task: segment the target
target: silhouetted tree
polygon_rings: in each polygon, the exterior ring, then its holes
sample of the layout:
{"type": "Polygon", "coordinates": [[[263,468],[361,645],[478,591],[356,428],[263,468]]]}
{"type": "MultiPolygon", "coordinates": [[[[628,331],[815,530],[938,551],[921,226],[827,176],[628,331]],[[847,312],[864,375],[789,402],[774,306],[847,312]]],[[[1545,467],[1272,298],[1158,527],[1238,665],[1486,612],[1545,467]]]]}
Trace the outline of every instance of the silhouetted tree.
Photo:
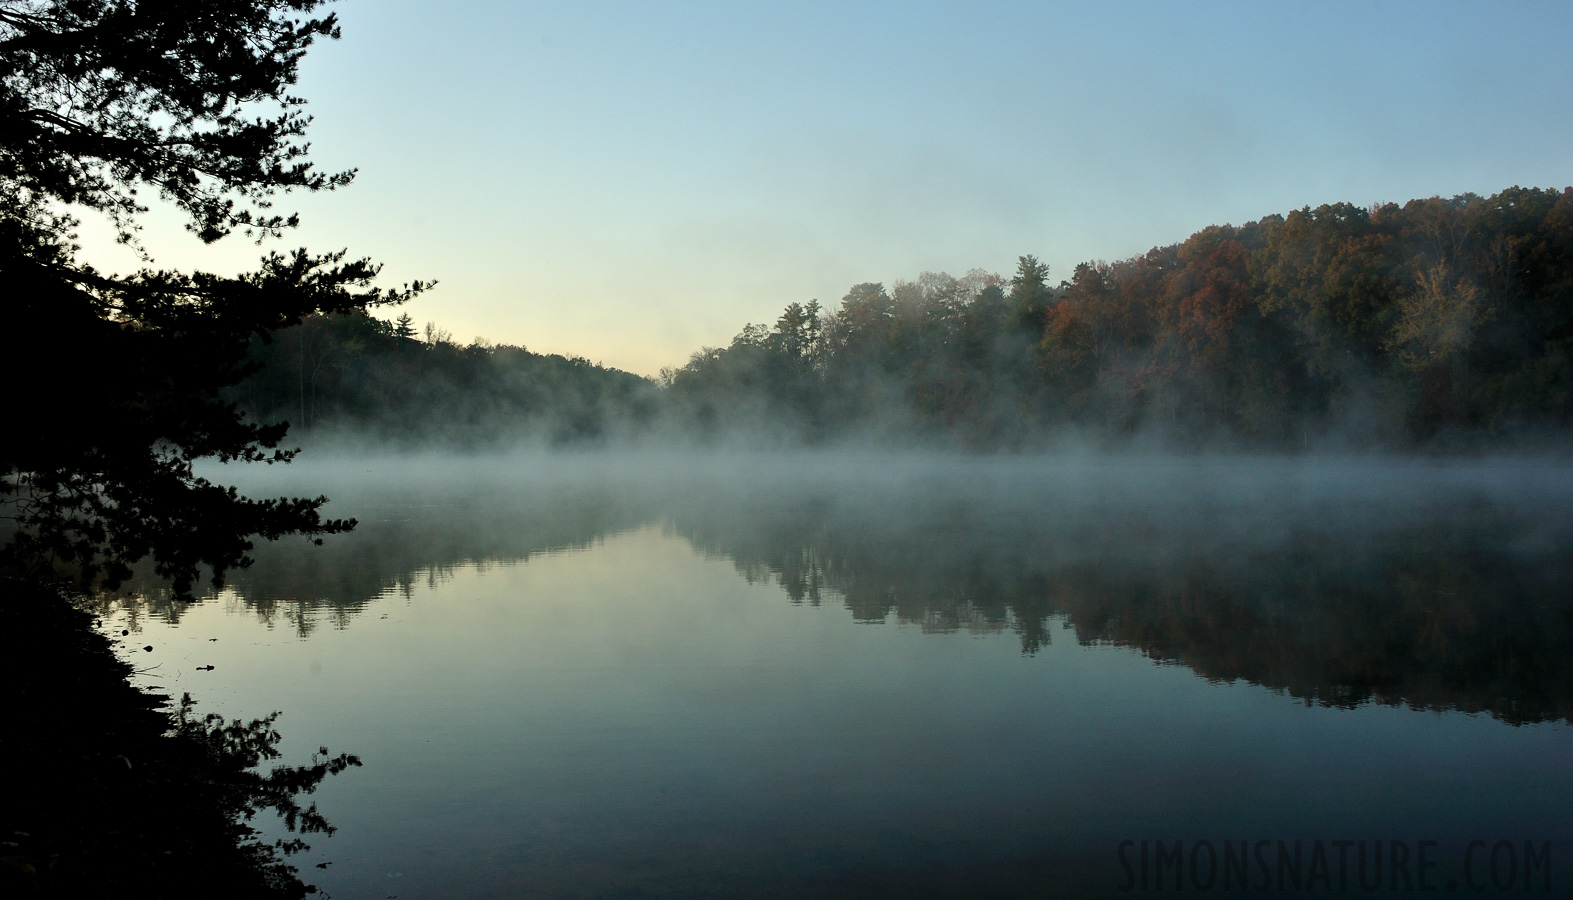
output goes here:
{"type": "Polygon", "coordinates": [[[1019,256],[1017,272],[1010,281],[1011,290],[1009,296],[1015,316],[1027,328],[1035,332],[1041,330],[1043,317],[1053,298],[1047,284],[1048,266],[1039,262],[1034,255],[1019,256]]]}
{"type": "Polygon", "coordinates": [[[413,341],[417,336],[417,331],[413,324],[412,318],[406,313],[402,313],[394,322],[392,334],[398,339],[413,341]]]}
{"type": "Polygon", "coordinates": [[[294,225],[297,217],[272,211],[275,195],[290,190],[329,190],[349,183],[354,173],[319,174],[305,158],[303,100],[289,94],[299,61],[314,39],[339,34],[334,16],[314,16],[318,0],[225,0],[37,2],[0,1],[0,271],[12,327],[32,338],[32,355],[6,354],[0,376],[9,389],[8,425],[0,442],[0,492],[14,533],[2,551],[5,564],[36,574],[65,570],[84,580],[119,581],[130,562],[146,556],[185,593],[204,563],[219,579],[227,568],[247,564],[251,536],[321,535],[349,529],[354,523],[321,518],[323,498],[252,501],[194,475],[195,460],[287,462],[292,452],[277,449],[287,427],[247,421],[220,393],[248,373],[247,345],[310,316],[403,301],[423,285],[390,292],[370,286],[379,267],[343,254],[269,253],[257,271],[234,278],[147,269],[126,277],[105,276],[79,261],[64,203],[103,213],[133,246],[143,191],[152,191],[188,214],[190,230],[207,242],[237,230],[260,239],[294,225]]]}

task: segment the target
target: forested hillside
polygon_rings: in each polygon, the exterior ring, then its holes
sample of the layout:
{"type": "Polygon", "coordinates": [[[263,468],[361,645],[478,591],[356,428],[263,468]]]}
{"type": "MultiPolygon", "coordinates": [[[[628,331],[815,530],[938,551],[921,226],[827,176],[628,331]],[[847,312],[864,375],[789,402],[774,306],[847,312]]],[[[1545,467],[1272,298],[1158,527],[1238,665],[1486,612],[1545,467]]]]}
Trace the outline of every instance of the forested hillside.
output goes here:
{"type": "Polygon", "coordinates": [[[852,427],[883,433],[918,434],[976,444],[1021,443],[1066,429],[1108,441],[1144,434],[1178,445],[1221,441],[1254,447],[1297,447],[1333,441],[1396,445],[1564,428],[1573,410],[1573,190],[1512,189],[1487,199],[1472,195],[1362,208],[1343,203],[1270,216],[1241,226],[1215,226],[1132,259],[1080,264],[1068,280],[1051,287],[1045,266],[1025,256],[1009,281],[974,270],[962,279],[927,272],[913,282],[855,285],[831,314],[793,304],[773,327],[749,326],[725,349],[706,350],[664,376],[674,403],[700,428],[743,418],[815,440],[852,427]]]}
{"type": "Polygon", "coordinates": [[[1437,446],[1557,433],[1573,418],[1573,191],[1512,188],[1490,198],[1469,195],[1363,208],[1341,203],[1201,230],[1183,242],[1118,262],[1087,262],[1055,285],[1039,260],[1026,255],[1010,279],[975,269],[962,277],[926,272],[915,280],[854,285],[834,310],[793,302],[773,325],[747,325],[728,347],[699,350],[685,365],[663,371],[660,384],[588,363],[506,347],[453,345],[441,332],[354,315],[315,319],[256,351],[265,368],[238,395],[252,414],[307,426],[346,425],[390,436],[527,435],[558,442],[658,433],[792,445],[857,440],[1020,448],[1069,434],[1111,444],[1139,438],[1179,447],[1437,446]]]}
{"type": "Polygon", "coordinates": [[[433,324],[418,333],[406,314],[391,322],[360,313],[311,318],[252,347],[252,358],[261,368],[237,388],[235,399],[252,415],[266,421],[286,421],[302,427],[291,434],[331,431],[410,444],[493,445],[500,441],[528,441],[552,444],[579,443],[643,433],[652,426],[661,399],[656,385],[648,379],[578,358],[537,354],[520,347],[477,342],[461,347],[433,324]]]}

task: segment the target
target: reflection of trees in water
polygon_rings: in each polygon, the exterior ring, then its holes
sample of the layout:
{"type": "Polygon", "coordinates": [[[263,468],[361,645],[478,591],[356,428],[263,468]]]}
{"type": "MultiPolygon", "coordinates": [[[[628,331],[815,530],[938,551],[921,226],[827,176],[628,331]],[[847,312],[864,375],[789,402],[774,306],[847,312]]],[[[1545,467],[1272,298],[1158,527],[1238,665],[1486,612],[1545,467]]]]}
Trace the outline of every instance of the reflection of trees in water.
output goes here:
{"type": "Polygon", "coordinates": [[[669,527],[668,534],[683,537],[709,557],[730,560],[747,583],[774,583],[780,587],[794,604],[822,605],[827,596],[839,601],[860,623],[883,623],[893,616],[899,623],[919,625],[924,632],[942,633],[963,630],[975,633],[996,633],[1013,626],[1012,607],[988,573],[972,573],[972,579],[925,570],[896,557],[850,553],[836,546],[831,535],[822,536],[823,544],[796,546],[789,540],[777,545],[722,548],[717,536],[694,530],[685,531],[669,527]]]}
{"type": "Polygon", "coordinates": [[[1368,702],[1488,713],[1513,724],[1573,717],[1573,608],[1564,596],[1569,574],[1564,566],[1559,578],[1527,577],[1523,568],[1479,547],[1460,548],[1455,535],[1434,532],[1396,536],[1391,546],[1339,549],[1357,557],[1351,565],[1326,565],[1326,559],[1265,558],[1246,568],[1204,565],[1163,577],[1119,578],[1104,572],[1068,572],[1050,597],[1083,641],[1134,647],[1153,659],[1179,661],[1210,680],[1246,680],[1329,706],[1352,707],[1368,702]]]}
{"type": "MultiPolygon", "coordinates": [[[[242,607],[271,627],[286,627],[304,637],[321,626],[343,629],[376,598],[389,597],[412,599],[419,588],[433,588],[452,579],[459,569],[522,562],[542,553],[585,548],[608,535],[640,526],[656,514],[639,504],[604,491],[550,492],[510,503],[488,496],[445,496],[441,502],[419,503],[420,497],[383,498],[353,531],[317,546],[292,541],[258,545],[253,567],[232,573],[224,589],[210,591],[200,600],[224,602],[242,607]]],[[[133,630],[144,615],[176,624],[189,604],[173,600],[167,588],[156,580],[139,577],[126,585],[122,596],[108,601],[125,612],[133,630]]]]}
{"type": "Polygon", "coordinates": [[[808,507],[753,519],[726,512],[680,520],[672,527],[707,555],[730,558],[748,580],[777,582],[794,602],[837,600],[860,621],[915,623],[927,631],[1016,631],[1028,655],[1046,645],[1057,620],[1083,643],[1130,647],[1155,660],[1182,663],[1210,681],[1245,680],[1324,705],[1350,708],[1367,702],[1485,713],[1512,723],[1573,719],[1573,565],[1557,554],[1524,550],[1532,538],[1544,549],[1568,545],[1565,525],[1515,520],[1477,505],[1432,511],[1391,528],[1358,526],[1345,533],[1310,517],[1276,533],[1244,534],[1219,528],[1210,536],[1205,518],[1181,523],[1134,519],[1097,531],[1076,512],[1028,523],[991,521],[978,510],[948,510],[932,516],[841,517],[808,507]]]}
{"type": "MultiPolygon", "coordinates": [[[[1083,643],[1128,646],[1156,660],[1182,663],[1211,681],[1247,680],[1323,705],[1347,707],[1369,702],[1488,713],[1510,723],[1573,719],[1573,561],[1558,551],[1573,544],[1573,520],[1553,502],[1498,504],[1454,493],[1270,502],[1255,488],[1228,499],[1083,490],[1055,492],[1011,483],[1002,491],[884,492],[819,485],[786,489],[682,485],[590,487],[445,497],[419,506],[408,497],[373,508],[356,531],[315,549],[283,544],[258,547],[256,567],[236,574],[224,597],[272,624],[304,635],[323,625],[342,629],[376,597],[404,596],[452,578],[459,567],[517,563],[542,552],[584,548],[612,534],[657,521],[704,556],[730,561],[749,583],[776,583],[793,603],[842,605],[858,622],[901,621],[931,632],[1017,633],[1025,653],[1034,654],[1062,627],[1083,643]]],[[[178,620],[182,607],[154,590],[131,613],[178,620]]]]}

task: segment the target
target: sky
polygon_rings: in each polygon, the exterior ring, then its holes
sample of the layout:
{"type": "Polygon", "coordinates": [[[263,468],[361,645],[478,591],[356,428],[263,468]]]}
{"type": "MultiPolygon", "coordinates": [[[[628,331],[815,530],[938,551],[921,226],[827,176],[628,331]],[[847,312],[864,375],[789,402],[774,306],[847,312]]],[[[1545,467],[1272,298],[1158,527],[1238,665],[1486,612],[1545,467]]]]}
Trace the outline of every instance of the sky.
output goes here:
{"type": "MultiPolygon", "coordinates": [[[[302,213],[303,226],[262,248],[237,235],[207,247],[183,231],[178,213],[156,208],[146,219],[145,243],[157,266],[233,273],[251,268],[266,249],[348,250],[384,263],[383,282],[436,279],[439,287],[405,307],[417,324],[433,321],[464,344],[477,336],[652,375],[704,346],[723,346],[749,322],[773,323],[786,304],[817,299],[833,309],[852,284],[982,268],[1009,276],[1021,254],[1038,255],[1058,283],[1082,260],[1124,258],[1182,240],[1199,229],[1332,202],[1381,202],[1573,183],[1573,3],[713,3],[520,3],[501,0],[341,0],[342,39],[312,47],[295,91],[310,100],[312,158],[322,170],[359,169],[354,184],[336,193],[285,197],[279,208],[302,213]]],[[[141,266],[99,222],[83,223],[84,256],[109,272],[141,266]]]]}

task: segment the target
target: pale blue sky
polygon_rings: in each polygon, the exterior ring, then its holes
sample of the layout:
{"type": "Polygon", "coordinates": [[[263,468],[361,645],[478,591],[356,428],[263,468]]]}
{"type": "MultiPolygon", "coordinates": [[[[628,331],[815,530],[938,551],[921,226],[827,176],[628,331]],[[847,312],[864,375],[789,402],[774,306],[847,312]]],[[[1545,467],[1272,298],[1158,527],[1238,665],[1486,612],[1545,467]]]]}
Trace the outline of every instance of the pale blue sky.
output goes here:
{"type": "MultiPolygon", "coordinates": [[[[1199,228],[1332,201],[1372,202],[1573,182],[1573,3],[1030,3],[624,4],[347,0],[336,5],[345,37],[312,49],[298,90],[311,100],[313,156],[323,168],[360,167],[355,185],[334,195],[285,199],[307,222],[284,246],[341,247],[384,261],[389,281],[436,277],[442,286],[408,308],[418,322],[434,320],[464,342],[477,335],[653,374],[703,345],[723,345],[748,321],[773,321],[785,303],[816,298],[833,306],[852,284],[981,267],[1008,275],[1018,254],[1037,253],[1057,282],[1084,258],[1118,259],[1185,238],[1199,228]]],[[[155,214],[147,241],[159,264],[233,271],[251,265],[258,249],[237,237],[206,249],[155,214]]],[[[89,256],[112,270],[134,267],[91,226],[83,234],[89,256]]]]}

